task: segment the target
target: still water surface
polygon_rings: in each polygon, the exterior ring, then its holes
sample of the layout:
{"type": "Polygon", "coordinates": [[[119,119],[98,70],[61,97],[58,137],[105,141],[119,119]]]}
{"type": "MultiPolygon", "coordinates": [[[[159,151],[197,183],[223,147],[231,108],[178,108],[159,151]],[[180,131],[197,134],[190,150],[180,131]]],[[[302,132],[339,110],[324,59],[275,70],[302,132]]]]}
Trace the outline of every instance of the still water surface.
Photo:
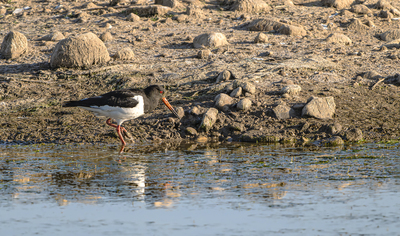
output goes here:
{"type": "Polygon", "coordinates": [[[119,155],[115,146],[53,146],[49,145],[29,146],[0,146],[0,235],[199,235],[400,235],[400,150],[398,144],[371,144],[334,148],[311,147],[306,148],[277,145],[236,144],[221,146],[211,144],[157,145],[134,145],[126,153],[119,155]]]}

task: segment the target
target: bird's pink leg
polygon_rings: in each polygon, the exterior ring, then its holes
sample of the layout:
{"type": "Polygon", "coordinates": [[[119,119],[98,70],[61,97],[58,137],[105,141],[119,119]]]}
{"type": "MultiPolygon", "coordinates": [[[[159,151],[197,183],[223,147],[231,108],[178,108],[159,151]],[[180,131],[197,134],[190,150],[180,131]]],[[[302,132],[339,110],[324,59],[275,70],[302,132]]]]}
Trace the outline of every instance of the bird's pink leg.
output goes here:
{"type": "Polygon", "coordinates": [[[126,143],[123,138],[121,132],[121,127],[122,129],[124,128],[119,125],[117,125],[117,132],[120,139],[122,143],[121,150],[120,148],[120,153],[122,153],[124,149],[124,148],[126,145],[126,143]]]}
{"type": "MultiPolygon", "coordinates": [[[[112,123],[111,122],[111,118],[109,118],[106,122],[106,124],[115,128],[117,128],[117,125],[116,125],[112,123]]],[[[121,127],[122,131],[127,132],[125,128],[123,127],[121,127]]]]}

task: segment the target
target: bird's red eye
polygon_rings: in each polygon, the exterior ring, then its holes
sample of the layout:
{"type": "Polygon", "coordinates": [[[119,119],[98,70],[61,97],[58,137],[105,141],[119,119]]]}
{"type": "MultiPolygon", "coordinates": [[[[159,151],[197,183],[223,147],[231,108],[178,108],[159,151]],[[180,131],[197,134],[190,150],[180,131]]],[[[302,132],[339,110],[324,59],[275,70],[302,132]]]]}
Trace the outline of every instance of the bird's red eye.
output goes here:
{"type": "Polygon", "coordinates": [[[160,91],[161,95],[163,92],[164,91],[160,91]]]}

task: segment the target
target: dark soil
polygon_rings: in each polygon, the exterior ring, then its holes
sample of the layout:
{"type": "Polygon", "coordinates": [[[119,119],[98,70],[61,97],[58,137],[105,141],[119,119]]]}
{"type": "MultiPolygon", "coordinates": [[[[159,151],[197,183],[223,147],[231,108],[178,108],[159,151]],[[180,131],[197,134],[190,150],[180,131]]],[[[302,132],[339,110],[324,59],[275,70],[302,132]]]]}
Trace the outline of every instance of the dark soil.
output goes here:
{"type": "MultiPolygon", "coordinates": [[[[318,1],[306,0],[297,0],[294,7],[282,5],[282,1],[266,1],[273,9],[264,14],[229,11],[227,6],[211,1],[199,2],[203,13],[201,17],[187,16],[187,20],[179,22],[171,19],[171,15],[142,17],[140,22],[126,21],[126,10],[129,5],[90,11],[85,8],[86,1],[67,1],[57,8],[59,1],[18,1],[10,3],[1,3],[7,10],[7,14],[1,16],[0,36],[4,37],[10,30],[20,31],[28,38],[29,52],[14,60],[0,60],[0,141],[4,143],[119,143],[115,130],[93,114],[82,109],[60,107],[63,102],[97,95],[117,89],[134,87],[143,88],[152,84],[165,84],[169,91],[166,97],[176,109],[182,106],[186,115],[179,121],[161,104],[154,112],[123,124],[136,142],[165,141],[180,139],[190,139],[202,141],[256,141],[303,142],[324,140],[333,136],[340,136],[345,140],[349,131],[356,128],[361,130],[363,135],[357,141],[381,141],[398,139],[400,135],[400,102],[397,71],[399,67],[398,49],[380,50],[381,46],[387,42],[380,40],[379,34],[399,27],[397,18],[390,20],[380,17],[380,10],[374,8],[375,0],[362,1],[372,10],[372,14],[361,15],[321,5],[318,1]],[[128,61],[114,60],[105,65],[96,65],[91,68],[61,69],[50,69],[49,62],[55,42],[38,40],[54,31],[59,31],[68,36],[91,32],[98,35],[109,30],[113,36],[113,40],[105,44],[111,56],[123,47],[129,47],[135,52],[135,59],[128,61]],[[212,130],[206,132],[199,129],[203,112],[214,105],[214,97],[222,92],[229,94],[234,80],[251,82],[256,85],[257,93],[241,95],[251,98],[253,105],[249,111],[239,111],[233,106],[227,110],[219,112],[217,121],[212,130]],[[291,36],[268,32],[269,43],[259,44],[252,43],[258,32],[247,31],[245,27],[252,20],[270,17],[302,25],[307,32],[306,36],[291,36]],[[333,119],[324,120],[301,117],[301,106],[312,96],[322,97],[333,96],[336,104],[336,111],[333,119]],[[221,32],[227,36],[230,45],[218,48],[211,48],[212,56],[206,59],[196,58],[200,49],[193,48],[192,41],[194,37],[206,32],[221,32]],[[297,117],[284,120],[275,119],[272,108],[283,102],[290,106],[297,105],[297,117]],[[327,43],[324,39],[333,32],[344,33],[354,42],[350,45],[327,43]],[[376,27],[370,27],[366,30],[348,29],[347,25],[353,18],[372,21],[376,27]],[[289,84],[301,85],[302,90],[297,96],[282,96],[280,89],[289,84]],[[216,77],[224,70],[230,70],[234,76],[228,81],[216,83],[216,77]],[[26,6],[33,7],[22,15],[11,15],[13,9],[26,6]],[[88,16],[84,21],[75,19],[74,12],[84,11],[88,16]],[[186,127],[194,127],[198,132],[197,136],[186,133],[186,127]],[[343,126],[341,131],[334,133],[331,128],[334,124],[343,126]],[[196,115],[191,112],[192,108],[197,106],[201,113],[196,115]],[[113,28],[104,28],[108,22],[113,28]],[[323,25],[330,25],[326,30],[323,25]]],[[[173,9],[172,15],[182,15],[186,8],[173,9]]],[[[95,1],[99,7],[108,6],[108,1],[95,1]]],[[[400,10],[400,2],[392,0],[392,6],[400,10]]]]}

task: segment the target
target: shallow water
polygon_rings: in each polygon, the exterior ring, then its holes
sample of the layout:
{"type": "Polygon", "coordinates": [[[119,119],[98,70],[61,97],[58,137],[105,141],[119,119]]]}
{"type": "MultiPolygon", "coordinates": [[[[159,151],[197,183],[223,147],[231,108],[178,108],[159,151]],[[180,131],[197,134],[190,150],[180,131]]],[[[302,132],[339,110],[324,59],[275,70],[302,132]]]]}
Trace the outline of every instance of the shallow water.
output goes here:
{"type": "Polygon", "coordinates": [[[0,146],[0,231],[1,235],[204,235],[399,235],[400,229],[400,180],[399,144],[372,144],[352,146],[341,148],[307,148],[276,145],[253,145],[237,143],[223,146],[209,144],[161,145],[134,145],[122,155],[117,154],[117,147],[81,145],[63,146],[56,145],[14,146],[0,146]]]}

